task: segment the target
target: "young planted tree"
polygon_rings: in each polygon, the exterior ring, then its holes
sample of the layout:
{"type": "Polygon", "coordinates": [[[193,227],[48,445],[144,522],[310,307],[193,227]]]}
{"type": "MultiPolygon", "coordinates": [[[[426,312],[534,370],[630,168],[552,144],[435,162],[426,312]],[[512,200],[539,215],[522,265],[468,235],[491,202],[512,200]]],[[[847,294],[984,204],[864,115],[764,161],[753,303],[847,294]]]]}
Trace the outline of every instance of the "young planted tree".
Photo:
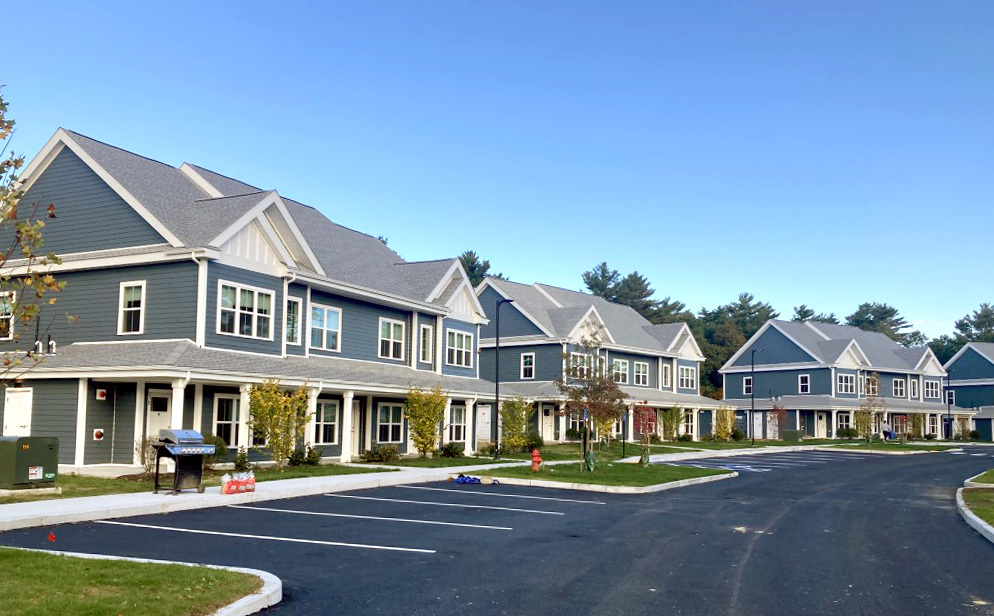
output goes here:
{"type": "Polygon", "coordinates": [[[879,374],[873,373],[866,378],[865,387],[866,399],[854,413],[854,427],[861,438],[868,437],[872,432],[875,421],[882,421],[883,414],[886,412],[886,405],[885,401],[879,394],[879,374]],[[866,421],[866,426],[857,425],[859,421],[866,421]]]}
{"type": "Polygon", "coordinates": [[[787,422],[787,412],[785,408],[776,404],[767,416],[767,420],[771,438],[782,438],[782,431],[786,428],[787,422]]]}
{"type": "Polygon", "coordinates": [[[438,384],[432,389],[425,391],[418,388],[412,388],[408,391],[404,409],[410,431],[411,442],[422,458],[435,451],[440,437],[439,428],[444,419],[447,397],[438,384]]]}
{"type": "Polygon", "coordinates": [[[528,426],[534,413],[534,406],[528,403],[519,395],[503,402],[500,409],[500,416],[502,427],[502,440],[504,451],[513,452],[523,449],[527,441],[526,434],[528,426]]]}
{"type": "Polygon", "coordinates": [[[270,455],[278,471],[282,472],[283,468],[296,447],[298,439],[303,437],[311,415],[308,410],[308,395],[306,386],[302,386],[293,392],[286,391],[277,380],[268,380],[260,385],[253,385],[249,390],[250,415],[249,428],[254,437],[260,439],[264,444],[258,447],[270,455]]]}
{"type": "Polygon", "coordinates": [[[673,441],[677,439],[679,427],[685,420],[686,412],[682,409],[675,406],[665,410],[660,413],[664,440],[673,441]]]}
{"type": "Polygon", "coordinates": [[[860,409],[852,412],[852,428],[856,433],[859,438],[867,438],[871,435],[872,427],[872,413],[869,411],[860,409]]]}
{"type": "Polygon", "coordinates": [[[910,414],[909,429],[909,437],[916,439],[921,439],[924,437],[925,421],[924,415],[917,413],[910,414]]]}
{"type": "Polygon", "coordinates": [[[714,413],[712,432],[714,439],[718,441],[729,441],[733,431],[735,419],[735,413],[733,409],[724,406],[718,408],[714,413]]]}
{"type": "Polygon", "coordinates": [[[655,433],[657,422],[656,412],[654,408],[642,405],[638,405],[633,410],[633,422],[635,430],[640,434],[640,443],[641,447],[640,466],[646,466],[649,462],[651,436],[655,433]]]}
{"type": "Polygon", "coordinates": [[[582,341],[574,350],[578,355],[565,354],[564,358],[569,368],[564,378],[556,382],[558,387],[566,399],[564,409],[572,415],[579,417],[587,417],[590,423],[597,428],[600,434],[610,433],[615,422],[619,420],[627,407],[624,394],[605,369],[596,342],[582,341]],[[583,360],[574,364],[574,356],[583,360]]]}

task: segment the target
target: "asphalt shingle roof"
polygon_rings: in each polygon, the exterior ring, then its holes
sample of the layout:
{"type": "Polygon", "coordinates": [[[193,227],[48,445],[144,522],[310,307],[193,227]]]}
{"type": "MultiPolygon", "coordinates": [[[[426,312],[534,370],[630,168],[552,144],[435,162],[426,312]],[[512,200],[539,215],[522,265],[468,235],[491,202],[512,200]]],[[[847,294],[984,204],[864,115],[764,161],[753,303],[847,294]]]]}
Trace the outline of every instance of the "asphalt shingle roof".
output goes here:
{"type": "Polygon", "coordinates": [[[873,367],[881,369],[914,370],[927,352],[927,348],[906,348],[882,333],[865,331],[853,326],[840,325],[811,321],[804,323],[790,321],[772,320],[775,325],[807,350],[815,355],[815,359],[822,363],[834,363],[854,339],[873,367]]]}

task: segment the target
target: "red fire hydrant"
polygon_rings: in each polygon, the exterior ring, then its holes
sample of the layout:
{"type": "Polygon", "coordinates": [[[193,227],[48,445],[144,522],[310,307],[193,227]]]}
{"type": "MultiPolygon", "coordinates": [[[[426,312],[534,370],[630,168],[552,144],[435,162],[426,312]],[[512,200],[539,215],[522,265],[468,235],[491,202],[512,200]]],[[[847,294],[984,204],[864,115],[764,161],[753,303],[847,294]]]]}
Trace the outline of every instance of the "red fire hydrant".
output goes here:
{"type": "Polygon", "coordinates": [[[536,448],[534,448],[531,454],[532,458],[532,462],[531,469],[534,472],[538,472],[543,461],[540,454],[539,450],[536,448]]]}

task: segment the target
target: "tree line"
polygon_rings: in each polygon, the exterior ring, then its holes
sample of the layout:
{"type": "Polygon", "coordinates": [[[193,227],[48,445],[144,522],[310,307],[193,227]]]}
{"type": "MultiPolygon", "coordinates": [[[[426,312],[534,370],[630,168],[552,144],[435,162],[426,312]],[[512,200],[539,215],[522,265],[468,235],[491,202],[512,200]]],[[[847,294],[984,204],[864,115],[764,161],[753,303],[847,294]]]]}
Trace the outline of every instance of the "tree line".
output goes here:
{"type": "MultiPolygon", "coordinates": [[[[722,396],[722,380],[718,370],[767,320],[781,317],[771,304],[757,300],[751,293],[740,293],[735,300],[711,309],[703,307],[695,314],[682,302],[668,296],[657,300],[650,281],[636,270],[624,275],[602,262],[582,274],[583,282],[589,292],[614,302],[630,306],[651,323],[687,322],[694,334],[706,358],[701,370],[701,393],[720,400],[722,396]]],[[[797,322],[813,321],[853,326],[864,330],[882,333],[906,347],[930,346],[941,363],[946,363],[966,342],[994,342],[994,306],[985,303],[955,322],[953,333],[930,339],[922,332],[913,328],[896,308],[886,303],[865,302],[858,305],[854,312],[841,319],[833,313],[819,312],[805,304],[795,306],[791,320],[797,322]]],[[[460,257],[474,285],[479,284],[487,274],[491,264],[470,250],[460,257]]]]}

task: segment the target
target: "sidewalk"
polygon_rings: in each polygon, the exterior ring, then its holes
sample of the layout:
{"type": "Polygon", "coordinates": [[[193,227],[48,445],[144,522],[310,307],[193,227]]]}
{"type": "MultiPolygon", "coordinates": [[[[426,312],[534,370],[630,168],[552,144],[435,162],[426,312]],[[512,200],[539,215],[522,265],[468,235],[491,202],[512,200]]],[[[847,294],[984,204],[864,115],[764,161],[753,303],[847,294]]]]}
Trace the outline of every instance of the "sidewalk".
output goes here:
{"type": "Polygon", "coordinates": [[[497,465],[491,464],[426,469],[420,468],[405,468],[394,471],[347,475],[336,475],[258,482],[255,492],[226,495],[220,494],[220,487],[208,487],[203,495],[191,490],[175,494],[135,493],[33,501],[0,505],[0,532],[17,529],[143,515],[155,514],[316,495],[333,492],[448,480],[451,474],[472,472],[477,473],[489,468],[527,464],[524,460],[497,465]]]}

